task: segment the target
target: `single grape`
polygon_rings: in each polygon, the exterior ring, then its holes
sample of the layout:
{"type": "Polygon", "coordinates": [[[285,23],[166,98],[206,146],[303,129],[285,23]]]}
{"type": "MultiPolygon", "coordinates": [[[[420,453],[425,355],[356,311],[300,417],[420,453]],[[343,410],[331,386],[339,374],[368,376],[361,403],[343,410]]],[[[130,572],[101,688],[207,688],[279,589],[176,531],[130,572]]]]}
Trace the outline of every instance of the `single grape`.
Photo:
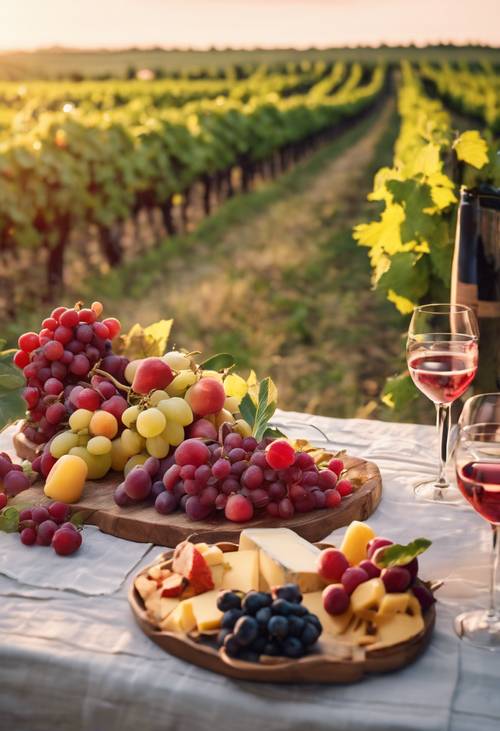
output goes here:
{"type": "Polygon", "coordinates": [[[349,595],[342,584],[331,584],[324,589],[323,592],[322,597],[324,609],[330,614],[337,615],[344,613],[349,608],[350,600],[349,595]]]}
{"type": "Polygon", "coordinates": [[[109,333],[109,338],[114,339],[120,332],[121,328],[121,324],[119,320],[115,318],[111,317],[112,318],[107,318],[102,321],[107,328],[109,333]]]}
{"type": "Polygon", "coordinates": [[[224,448],[228,451],[235,448],[241,448],[243,443],[243,438],[237,433],[234,432],[227,435],[224,440],[224,448]]]}
{"type": "Polygon", "coordinates": [[[166,427],[162,433],[162,437],[172,446],[177,446],[181,444],[184,440],[185,436],[184,429],[181,425],[174,422],[168,422],[166,427]]]}
{"type": "Polygon", "coordinates": [[[359,584],[363,583],[369,579],[368,573],[364,569],[357,567],[350,567],[344,572],[341,578],[341,582],[349,596],[354,591],[359,584]]]}
{"type": "Polygon", "coordinates": [[[239,481],[235,478],[231,476],[225,479],[222,483],[220,487],[223,494],[229,495],[236,492],[240,489],[240,485],[239,481]]]}
{"type": "Polygon", "coordinates": [[[318,574],[324,579],[330,583],[338,583],[341,579],[343,574],[349,567],[349,562],[343,552],[335,548],[326,548],[319,554],[316,566],[318,574]]]}
{"type": "Polygon", "coordinates": [[[208,461],[210,454],[207,446],[202,442],[197,439],[188,439],[178,446],[175,452],[176,463],[181,466],[191,464],[197,466],[204,464],[208,461]]]}
{"type": "Polygon", "coordinates": [[[305,498],[307,494],[306,490],[301,485],[297,484],[292,484],[289,489],[289,496],[291,500],[295,503],[299,502],[305,498]]]}
{"type": "Polygon", "coordinates": [[[370,579],[380,577],[381,569],[377,566],[370,560],[364,560],[359,563],[359,568],[365,570],[368,575],[370,579]]]}
{"type": "Polygon", "coordinates": [[[344,469],[344,462],[340,459],[336,458],[332,458],[329,462],[328,465],[328,469],[334,472],[337,476],[338,477],[344,469]]]}
{"type": "Polygon", "coordinates": [[[58,342],[63,345],[67,345],[73,338],[73,330],[68,327],[60,325],[55,329],[54,336],[54,342],[58,342]]]}
{"type": "Polygon", "coordinates": [[[136,427],[140,435],[146,438],[158,436],[163,432],[166,426],[166,419],[162,412],[157,407],[152,407],[140,412],[137,418],[136,427]]]}
{"type": "Polygon", "coordinates": [[[249,460],[251,465],[255,465],[259,467],[263,470],[266,470],[268,467],[268,465],[264,451],[254,451],[249,460]]]}
{"type": "Polygon", "coordinates": [[[267,506],[266,509],[267,514],[276,519],[279,515],[279,503],[274,501],[270,501],[267,506]]]}
{"type": "MultiPolygon", "coordinates": [[[[109,381],[103,378],[99,377],[101,380],[94,384],[92,384],[102,397],[104,399],[108,400],[113,396],[117,395],[116,389],[114,385],[109,381]]],[[[96,377],[94,375],[93,379],[96,377]]]]}
{"type": "Polygon", "coordinates": [[[87,442],[86,447],[89,453],[95,455],[102,455],[110,453],[112,448],[111,441],[108,437],[102,436],[94,436],[87,442]]]}
{"type": "Polygon", "coordinates": [[[256,465],[250,465],[245,471],[242,475],[241,479],[243,484],[249,489],[254,490],[261,486],[264,480],[264,476],[261,468],[256,465]]]}
{"type": "Polygon", "coordinates": [[[233,494],[228,497],[225,509],[225,518],[234,522],[240,523],[250,521],[254,513],[254,508],[251,501],[243,496],[237,494],[233,494]]]}
{"type": "Polygon", "coordinates": [[[219,493],[215,486],[208,486],[203,488],[200,494],[200,502],[204,505],[213,507],[219,493]]]}
{"type": "Polygon", "coordinates": [[[326,500],[326,508],[336,508],[340,503],[342,498],[338,490],[334,489],[327,489],[324,493],[326,500]]]}
{"type": "Polygon", "coordinates": [[[70,372],[78,376],[86,376],[90,369],[90,365],[89,361],[87,357],[81,353],[78,353],[74,358],[69,367],[70,372]]]}
{"type": "Polygon", "coordinates": [[[255,507],[260,509],[266,507],[270,500],[269,496],[266,490],[262,488],[256,488],[250,492],[249,497],[255,507]]]}
{"type": "Polygon", "coordinates": [[[60,315],[59,321],[60,325],[69,328],[74,328],[79,322],[79,316],[77,311],[73,309],[69,309],[60,315]]]}
{"type": "Polygon", "coordinates": [[[381,578],[388,593],[397,593],[406,591],[410,585],[411,581],[411,573],[404,567],[395,566],[389,568],[383,569],[381,573],[381,578]]]}
{"type": "Polygon", "coordinates": [[[39,392],[37,388],[27,387],[23,389],[22,395],[27,404],[29,409],[33,409],[37,404],[39,400],[39,392]]]}
{"type": "Polygon", "coordinates": [[[185,503],[185,512],[189,519],[195,521],[199,520],[203,520],[209,516],[212,511],[213,506],[209,505],[204,505],[198,496],[189,496],[185,503]]]}
{"type": "Polygon", "coordinates": [[[137,466],[128,473],[124,482],[125,491],[129,498],[135,501],[145,500],[150,493],[152,484],[151,477],[147,470],[140,466],[137,466]]]}
{"type": "Polygon", "coordinates": [[[85,344],[89,344],[92,340],[94,334],[91,326],[87,324],[81,324],[77,326],[75,331],[76,339],[80,341],[81,343],[85,344]]]}
{"type": "Polygon", "coordinates": [[[192,423],[194,418],[193,413],[191,408],[184,398],[177,397],[173,397],[162,400],[158,404],[158,408],[162,411],[168,422],[171,421],[176,423],[182,426],[186,426],[192,423]]]}
{"type": "Polygon", "coordinates": [[[67,343],[66,349],[74,355],[81,354],[83,351],[85,347],[83,343],[77,340],[72,340],[68,345],[67,343]]]}
{"type": "Polygon", "coordinates": [[[227,455],[230,462],[233,463],[247,459],[246,458],[246,453],[244,449],[236,447],[230,450],[227,455]]]}
{"type": "Polygon", "coordinates": [[[153,482],[151,490],[150,496],[154,502],[158,496],[160,494],[166,491],[161,480],[157,480],[153,482]]]}
{"type": "Polygon", "coordinates": [[[44,346],[44,355],[46,359],[50,361],[54,361],[58,360],[63,356],[64,350],[62,343],[55,340],[51,341],[44,346]]]}
{"type": "Polygon", "coordinates": [[[65,406],[60,402],[56,402],[47,408],[45,415],[46,420],[50,424],[57,425],[62,422],[65,418],[67,414],[65,406]]]}
{"type": "Polygon", "coordinates": [[[65,312],[67,308],[63,306],[59,306],[52,311],[51,316],[53,318],[59,323],[59,319],[63,312],[65,312]]]}
{"type": "Polygon", "coordinates": [[[293,464],[295,460],[295,450],[289,442],[283,439],[277,439],[269,444],[266,448],[265,453],[268,465],[273,469],[285,469],[293,464]]]}
{"type": "Polygon", "coordinates": [[[248,460],[242,460],[237,462],[236,462],[231,465],[231,474],[239,479],[243,473],[249,466],[248,460]]]}
{"type": "Polygon", "coordinates": [[[95,436],[104,436],[109,438],[107,439],[113,439],[116,435],[118,431],[118,421],[113,415],[106,411],[98,410],[93,413],[89,425],[89,432],[95,436]]]}
{"type": "Polygon", "coordinates": [[[14,496],[27,489],[30,487],[30,481],[27,475],[21,471],[11,469],[5,476],[3,479],[3,487],[4,491],[7,496],[14,496]]]}
{"type": "Polygon", "coordinates": [[[78,442],[78,435],[70,431],[64,431],[55,436],[50,445],[50,454],[57,459],[68,453],[73,448],[77,446],[78,442]]]}
{"type": "Polygon", "coordinates": [[[332,471],[328,469],[324,469],[319,471],[317,479],[317,483],[319,487],[323,490],[334,489],[337,484],[337,478],[336,474],[332,471]]]}
{"type": "Polygon", "coordinates": [[[59,379],[62,383],[66,379],[67,375],[67,368],[61,361],[55,361],[51,363],[50,369],[52,377],[59,379]]]}
{"type": "Polygon", "coordinates": [[[180,471],[181,469],[179,465],[175,464],[169,467],[164,474],[163,479],[163,483],[166,490],[172,492],[174,488],[180,477],[180,471]]]}
{"type": "Polygon", "coordinates": [[[315,463],[313,457],[309,453],[305,452],[298,452],[296,455],[295,463],[297,467],[304,471],[313,469],[315,467],[315,463]]]}
{"type": "Polygon", "coordinates": [[[58,555],[69,555],[77,551],[81,545],[82,541],[82,537],[80,532],[76,530],[71,530],[63,527],[57,529],[52,538],[52,546],[58,555]]]}
{"type": "Polygon", "coordinates": [[[215,477],[219,480],[223,480],[230,475],[231,467],[230,462],[226,459],[217,459],[212,466],[211,470],[214,477],[215,477]]]}
{"type": "Polygon", "coordinates": [[[22,370],[23,368],[27,366],[30,361],[30,356],[26,351],[22,350],[17,350],[13,357],[13,361],[16,366],[22,370]]]}
{"type": "Polygon", "coordinates": [[[50,545],[53,537],[58,527],[57,523],[53,519],[48,519],[38,524],[36,541],[37,545],[48,546],[50,545]]]}
{"type": "Polygon", "coordinates": [[[194,474],[194,479],[197,484],[203,487],[207,484],[209,480],[212,476],[212,472],[210,466],[205,464],[206,465],[201,465],[196,468],[194,474]]]}
{"type": "Polygon", "coordinates": [[[150,475],[152,479],[158,474],[160,467],[160,460],[157,458],[152,456],[147,459],[143,466],[150,475]]]}
{"type": "Polygon", "coordinates": [[[171,513],[176,510],[178,505],[178,501],[174,494],[170,492],[164,490],[158,494],[155,500],[155,509],[161,514],[166,515],[171,513]]]}
{"type": "Polygon", "coordinates": [[[367,558],[370,559],[372,558],[377,550],[385,546],[389,546],[393,544],[393,541],[380,536],[372,539],[368,542],[367,547],[367,558]]]}
{"type": "MultiPolygon", "coordinates": [[[[46,394],[53,395],[57,395],[61,394],[64,388],[64,384],[57,378],[50,377],[45,380],[44,385],[44,390],[46,394]]],[[[49,374],[50,376],[50,369],[49,374]]]]}
{"type": "Polygon", "coordinates": [[[96,322],[93,324],[93,328],[95,335],[103,340],[109,339],[109,330],[106,325],[102,322],[96,322]]]}
{"type": "Polygon", "coordinates": [[[133,502],[128,496],[125,490],[124,483],[120,483],[116,488],[113,495],[115,503],[120,507],[124,507],[132,504],[133,502]]]}
{"type": "Polygon", "coordinates": [[[150,456],[159,460],[167,456],[169,452],[170,448],[168,441],[166,441],[163,433],[162,435],[146,439],[146,450],[150,456]]]}
{"type": "Polygon", "coordinates": [[[285,497],[287,493],[287,489],[283,482],[280,481],[276,481],[271,483],[268,487],[268,493],[271,500],[278,501],[285,497]]]}
{"type": "Polygon", "coordinates": [[[50,504],[47,509],[51,519],[58,523],[63,523],[69,520],[70,512],[71,512],[69,506],[63,502],[57,501],[50,504]]]}
{"type": "Polygon", "coordinates": [[[319,473],[315,468],[314,470],[309,470],[305,471],[302,475],[301,484],[305,487],[313,487],[318,486],[319,480],[319,473]]]}
{"type": "Polygon", "coordinates": [[[93,412],[87,409],[78,409],[73,412],[69,418],[69,425],[72,431],[77,432],[88,428],[93,412]]]}
{"type": "Polygon", "coordinates": [[[222,493],[219,493],[216,498],[215,501],[215,508],[218,510],[224,510],[226,506],[228,498],[228,496],[222,493]]]}
{"type": "Polygon", "coordinates": [[[123,414],[128,408],[128,404],[125,398],[121,395],[114,393],[116,394],[112,395],[104,401],[102,403],[100,408],[105,411],[113,415],[119,423],[122,420],[123,414]]]}
{"type": "Polygon", "coordinates": [[[76,398],[76,402],[75,404],[78,409],[84,409],[93,412],[100,408],[101,400],[102,400],[100,394],[95,390],[91,388],[83,388],[79,393],[76,398]]]}
{"type": "Polygon", "coordinates": [[[40,346],[39,336],[33,332],[28,332],[20,336],[18,340],[18,345],[19,349],[30,353],[40,346]]]}
{"type": "Polygon", "coordinates": [[[37,532],[34,528],[30,527],[26,527],[21,531],[20,536],[21,542],[25,545],[29,546],[35,544],[37,537],[37,532]]]}
{"type": "Polygon", "coordinates": [[[351,494],[353,491],[352,483],[347,479],[342,479],[337,483],[336,488],[340,495],[343,497],[351,494]]]}

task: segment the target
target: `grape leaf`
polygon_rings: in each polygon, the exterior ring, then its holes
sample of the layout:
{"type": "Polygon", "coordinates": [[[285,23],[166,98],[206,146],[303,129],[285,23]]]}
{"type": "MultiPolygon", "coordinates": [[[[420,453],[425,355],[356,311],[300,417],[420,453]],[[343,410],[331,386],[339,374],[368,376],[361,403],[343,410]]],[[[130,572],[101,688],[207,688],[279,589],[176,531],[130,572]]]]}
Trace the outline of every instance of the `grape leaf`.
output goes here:
{"type": "Polygon", "coordinates": [[[0,515],[0,530],[6,532],[10,533],[17,532],[19,527],[19,510],[14,507],[7,507],[0,515]]]}
{"type": "Polygon", "coordinates": [[[239,408],[241,414],[243,418],[249,425],[253,427],[255,421],[255,417],[257,408],[249,394],[247,393],[243,398],[240,403],[239,408]]]}
{"type": "Polygon", "coordinates": [[[398,411],[402,409],[413,401],[418,397],[418,393],[407,370],[405,372],[396,376],[388,378],[384,387],[381,399],[384,404],[390,408],[398,411]]]}
{"type": "Polygon", "coordinates": [[[203,370],[221,371],[234,366],[236,362],[233,356],[227,353],[220,353],[212,356],[201,363],[200,366],[203,370]]]}
{"type": "MultiPolygon", "coordinates": [[[[23,374],[17,367],[12,364],[12,356],[15,351],[11,350],[5,350],[0,353],[0,429],[15,421],[24,417],[26,410],[26,405],[21,395],[25,382],[23,374]]],[[[0,348],[4,344],[0,342],[0,348]]]]}
{"type": "Polygon", "coordinates": [[[403,566],[407,564],[419,555],[426,551],[430,547],[432,543],[429,539],[423,538],[418,538],[406,545],[394,544],[383,548],[376,556],[376,563],[378,567],[385,568],[396,566],[403,566]]]}
{"type": "Polygon", "coordinates": [[[453,148],[455,151],[459,160],[461,160],[474,167],[480,169],[487,164],[489,160],[487,143],[481,136],[477,130],[470,130],[462,133],[453,144],[453,148]]]}
{"type": "Polygon", "coordinates": [[[165,353],[169,335],[173,322],[172,318],[171,320],[162,320],[143,328],[140,324],[136,323],[128,332],[121,335],[113,341],[113,350],[116,354],[126,356],[131,360],[140,359],[148,357],[160,357],[165,353]]]}

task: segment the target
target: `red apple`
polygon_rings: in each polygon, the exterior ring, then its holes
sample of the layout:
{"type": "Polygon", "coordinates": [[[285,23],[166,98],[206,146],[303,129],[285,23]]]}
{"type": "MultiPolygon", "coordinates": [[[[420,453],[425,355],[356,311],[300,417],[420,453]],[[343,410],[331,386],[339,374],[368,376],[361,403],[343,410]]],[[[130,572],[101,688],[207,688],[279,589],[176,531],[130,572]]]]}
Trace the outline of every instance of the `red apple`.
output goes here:
{"type": "Polygon", "coordinates": [[[161,358],[151,357],[143,360],[137,367],[132,384],[132,389],[137,393],[144,395],[148,394],[151,390],[161,390],[167,387],[171,383],[174,378],[174,374],[171,368],[161,358]]]}
{"type": "Polygon", "coordinates": [[[223,408],[226,396],[222,383],[210,377],[206,377],[201,379],[190,388],[188,398],[191,407],[194,413],[199,416],[204,416],[217,413],[223,408]]]}

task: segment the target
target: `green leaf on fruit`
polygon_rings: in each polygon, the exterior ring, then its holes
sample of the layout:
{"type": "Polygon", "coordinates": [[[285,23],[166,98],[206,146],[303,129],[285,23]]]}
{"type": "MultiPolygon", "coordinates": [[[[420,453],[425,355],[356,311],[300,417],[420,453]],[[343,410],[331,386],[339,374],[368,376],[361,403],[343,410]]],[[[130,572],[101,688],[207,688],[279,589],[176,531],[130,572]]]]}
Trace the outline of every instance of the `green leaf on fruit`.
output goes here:
{"type": "Polygon", "coordinates": [[[78,511],[71,516],[70,521],[76,527],[80,529],[83,528],[85,516],[85,513],[82,511],[78,511]]]}
{"type": "Polygon", "coordinates": [[[212,356],[204,361],[200,364],[200,368],[204,370],[222,371],[233,367],[236,363],[235,359],[231,354],[227,353],[220,353],[212,356]]]}
{"type": "Polygon", "coordinates": [[[270,401],[269,398],[272,382],[270,378],[266,378],[261,381],[259,385],[257,406],[254,420],[252,433],[257,441],[261,440],[268,426],[268,423],[276,410],[277,402],[274,400],[270,401]]]}
{"type": "Polygon", "coordinates": [[[270,437],[274,439],[283,438],[287,438],[285,434],[275,427],[267,427],[263,435],[263,437],[270,437]]]}
{"type": "Polygon", "coordinates": [[[429,539],[423,538],[418,538],[406,545],[394,544],[380,549],[376,553],[376,565],[382,568],[386,568],[396,566],[404,566],[411,562],[416,557],[426,551],[432,543],[429,539]]]}
{"type": "MultiPolygon", "coordinates": [[[[0,351],[0,430],[9,424],[25,416],[26,409],[26,405],[21,395],[25,382],[22,372],[12,363],[12,358],[15,350],[9,349],[0,351]]],[[[0,340],[0,348],[4,347],[5,341],[0,340]]]]}
{"type": "Polygon", "coordinates": [[[0,515],[0,530],[6,532],[10,533],[17,532],[19,527],[19,510],[13,507],[7,507],[0,515]]]}
{"type": "Polygon", "coordinates": [[[243,418],[249,425],[253,427],[255,421],[255,417],[257,408],[249,394],[246,394],[241,401],[239,407],[240,413],[243,418]]]}

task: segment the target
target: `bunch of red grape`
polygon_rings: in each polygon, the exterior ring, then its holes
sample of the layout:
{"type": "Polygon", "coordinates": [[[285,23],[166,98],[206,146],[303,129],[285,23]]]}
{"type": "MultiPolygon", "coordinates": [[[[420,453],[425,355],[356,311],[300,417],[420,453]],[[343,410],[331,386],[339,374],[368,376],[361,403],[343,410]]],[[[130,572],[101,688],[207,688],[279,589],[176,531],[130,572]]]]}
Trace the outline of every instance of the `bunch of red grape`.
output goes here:
{"type": "Polygon", "coordinates": [[[304,513],[317,509],[336,508],[344,497],[352,492],[350,480],[337,478],[345,467],[340,459],[332,459],[326,467],[318,468],[312,456],[306,452],[296,450],[285,440],[264,441],[259,444],[253,437],[244,437],[234,432],[227,435],[223,443],[208,444],[198,439],[188,439],[178,446],[173,456],[161,461],[150,458],[146,463],[131,470],[115,491],[115,501],[120,507],[152,497],[157,512],[168,514],[179,508],[192,520],[202,520],[219,511],[223,511],[226,518],[235,522],[245,522],[252,519],[255,510],[264,510],[273,518],[289,519],[296,513],[304,513]]]}
{"type": "Polygon", "coordinates": [[[102,401],[109,400],[117,394],[116,388],[102,377],[88,375],[99,361],[99,367],[122,382],[128,359],[111,354],[111,340],[119,334],[121,326],[116,318],[98,319],[103,310],[101,302],[94,302],[90,308],[74,308],[58,307],[43,321],[40,332],[27,332],[20,336],[18,341],[19,349],[14,356],[14,363],[22,370],[27,382],[23,395],[29,409],[29,417],[23,428],[26,437],[36,444],[43,444],[59,431],[71,412],[77,408],[97,409],[102,407],[102,401]],[[91,380],[93,388],[87,388],[77,384],[91,380]]]}
{"type": "Polygon", "coordinates": [[[29,477],[23,470],[21,465],[12,463],[10,456],[4,452],[0,452],[0,483],[3,487],[3,491],[0,495],[0,510],[4,508],[7,503],[7,497],[14,496],[30,487],[31,481],[29,477]]]}
{"type": "Polygon", "coordinates": [[[46,506],[38,506],[22,510],[19,515],[19,530],[21,542],[25,545],[31,545],[52,546],[58,555],[69,555],[75,552],[82,543],[82,534],[70,520],[70,507],[62,502],[53,502],[46,506]]]}

